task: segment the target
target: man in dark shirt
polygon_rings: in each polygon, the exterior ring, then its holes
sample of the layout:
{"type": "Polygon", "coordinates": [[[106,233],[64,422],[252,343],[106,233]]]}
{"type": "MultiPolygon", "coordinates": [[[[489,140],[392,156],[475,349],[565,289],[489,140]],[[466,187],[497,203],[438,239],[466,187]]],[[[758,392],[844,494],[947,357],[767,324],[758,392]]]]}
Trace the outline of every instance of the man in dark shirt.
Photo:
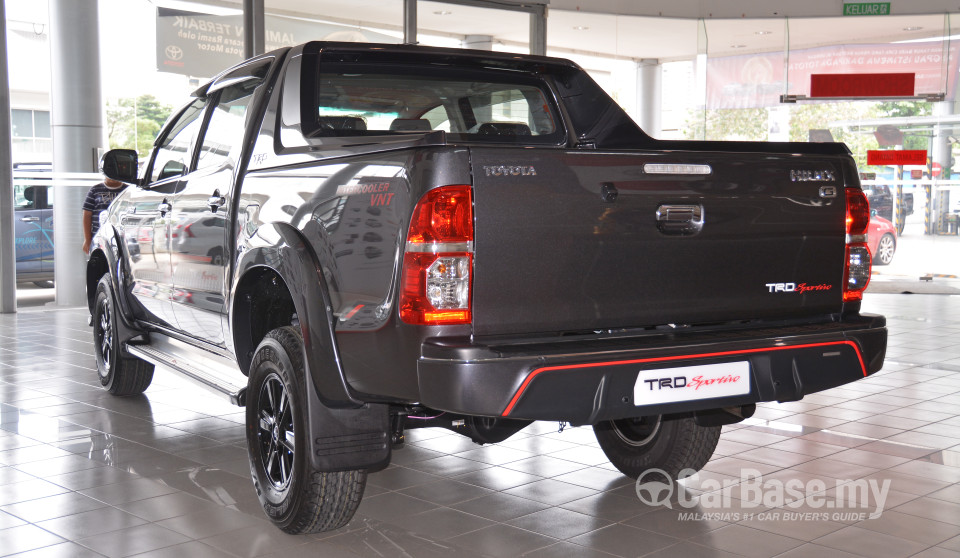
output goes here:
{"type": "Polygon", "coordinates": [[[84,234],[83,251],[88,254],[93,237],[100,227],[99,218],[100,211],[106,210],[115,197],[125,189],[126,185],[119,181],[107,178],[102,182],[90,188],[83,204],[83,230],[84,234]]]}

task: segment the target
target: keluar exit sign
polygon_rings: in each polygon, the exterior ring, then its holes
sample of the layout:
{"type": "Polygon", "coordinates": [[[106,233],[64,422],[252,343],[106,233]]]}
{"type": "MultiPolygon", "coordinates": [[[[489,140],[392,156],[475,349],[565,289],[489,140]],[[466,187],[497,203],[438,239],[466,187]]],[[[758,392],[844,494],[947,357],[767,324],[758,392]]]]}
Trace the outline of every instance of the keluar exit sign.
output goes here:
{"type": "Polygon", "coordinates": [[[852,2],[843,4],[843,16],[849,16],[890,15],[890,2],[852,2]]]}

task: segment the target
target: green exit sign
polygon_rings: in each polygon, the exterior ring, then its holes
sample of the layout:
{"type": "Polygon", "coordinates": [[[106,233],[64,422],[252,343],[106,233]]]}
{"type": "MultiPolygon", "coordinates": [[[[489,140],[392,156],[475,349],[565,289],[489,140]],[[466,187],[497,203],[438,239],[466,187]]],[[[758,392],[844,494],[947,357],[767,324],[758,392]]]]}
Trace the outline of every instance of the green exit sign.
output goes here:
{"type": "Polygon", "coordinates": [[[890,15],[890,2],[869,2],[867,3],[845,3],[843,6],[843,15],[848,16],[890,15]]]}

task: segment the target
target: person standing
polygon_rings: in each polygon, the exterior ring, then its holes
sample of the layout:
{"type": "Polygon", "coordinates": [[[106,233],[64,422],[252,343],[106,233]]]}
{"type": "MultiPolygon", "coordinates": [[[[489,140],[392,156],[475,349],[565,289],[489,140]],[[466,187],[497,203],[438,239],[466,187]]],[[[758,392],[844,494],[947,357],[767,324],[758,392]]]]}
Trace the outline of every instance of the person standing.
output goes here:
{"type": "Polygon", "coordinates": [[[126,187],[125,183],[106,177],[104,181],[91,187],[87,194],[83,204],[83,225],[84,241],[82,246],[84,253],[89,253],[90,246],[93,238],[100,226],[99,217],[100,212],[107,209],[110,204],[126,187]]]}

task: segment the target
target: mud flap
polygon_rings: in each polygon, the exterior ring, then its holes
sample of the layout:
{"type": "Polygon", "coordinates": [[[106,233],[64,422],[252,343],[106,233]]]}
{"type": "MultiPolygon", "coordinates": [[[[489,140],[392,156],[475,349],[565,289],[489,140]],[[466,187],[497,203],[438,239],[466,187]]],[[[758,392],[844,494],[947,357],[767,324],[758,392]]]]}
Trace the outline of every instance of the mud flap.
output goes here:
{"type": "Polygon", "coordinates": [[[321,471],[340,471],[364,469],[371,472],[380,470],[389,465],[391,453],[389,411],[389,405],[367,403],[361,406],[352,408],[331,408],[326,406],[319,400],[315,389],[308,389],[308,409],[310,421],[311,459],[315,468],[321,471]]]}

